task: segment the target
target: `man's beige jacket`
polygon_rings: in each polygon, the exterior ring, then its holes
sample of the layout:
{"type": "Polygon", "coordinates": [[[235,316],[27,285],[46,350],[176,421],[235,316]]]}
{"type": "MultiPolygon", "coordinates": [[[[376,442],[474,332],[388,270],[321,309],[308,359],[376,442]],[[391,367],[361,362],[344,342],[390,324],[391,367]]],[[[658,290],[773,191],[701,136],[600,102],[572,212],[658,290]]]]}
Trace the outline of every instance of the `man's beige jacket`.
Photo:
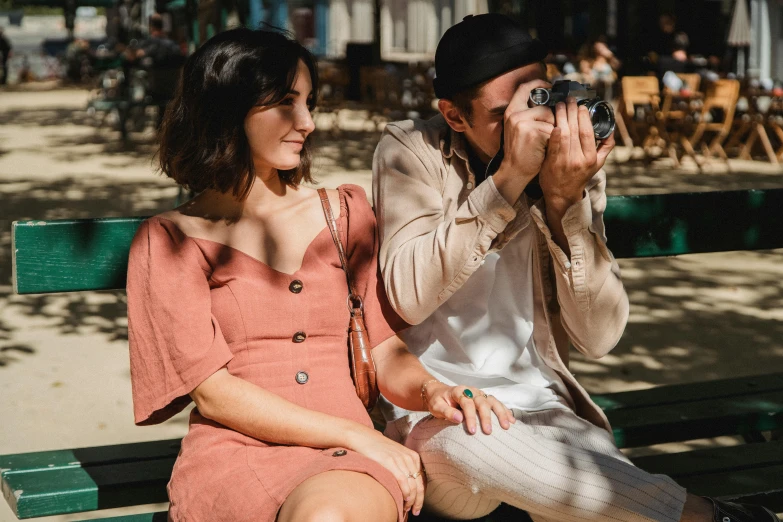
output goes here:
{"type": "Polygon", "coordinates": [[[629,305],[617,264],[607,247],[602,215],[606,206],[605,175],[601,170],[589,183],[584,199],[567,210],[562,222],[571,252],[570,260],[555,243],[546,222],[544,200],[532,201],[524,194],[512,207],[498,192],[491,177],[478,186],[470,168],[462,134],[452,131],[441,115],[428,120],[411,120],[388,124],[376,150],[373,163],[373,199],[380,232],[381,244],[379,260],[386,291],[393,307],[404,320],[414,325],[422,322],[463,285],[488,253],[501,249],[532,220],[537,228],[534,257],[534,343],[542,359],[561,376],[571,395],[577,414],[598,426],[610,429],[607,419],[568,370],[569,342],[587,357],[598,358],[608,353],[620,339],[628,318],[629,305]]]}

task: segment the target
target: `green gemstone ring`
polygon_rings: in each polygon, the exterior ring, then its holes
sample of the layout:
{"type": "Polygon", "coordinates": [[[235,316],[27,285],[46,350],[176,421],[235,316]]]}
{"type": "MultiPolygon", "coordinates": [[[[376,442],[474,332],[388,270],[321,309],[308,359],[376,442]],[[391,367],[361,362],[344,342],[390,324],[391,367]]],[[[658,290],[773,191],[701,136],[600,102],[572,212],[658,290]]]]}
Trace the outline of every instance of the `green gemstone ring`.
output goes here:
{"type": "Polygon", "coordinates": [[[463,395],[466,397],[470,399],[473,399],[474,397],[473,393],[468,389],[467,388],[463,390],[463,395]]]}

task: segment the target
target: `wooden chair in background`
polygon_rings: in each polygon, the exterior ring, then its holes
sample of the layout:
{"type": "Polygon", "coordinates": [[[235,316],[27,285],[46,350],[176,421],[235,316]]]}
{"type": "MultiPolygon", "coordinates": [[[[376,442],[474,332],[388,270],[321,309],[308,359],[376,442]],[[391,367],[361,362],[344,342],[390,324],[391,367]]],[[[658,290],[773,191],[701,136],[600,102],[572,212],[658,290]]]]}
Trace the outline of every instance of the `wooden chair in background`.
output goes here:
{"type": "Polygon", "coordinates": [[[697,73],[678,73],[677,75],[683,82],[683,87],[692,92],[698,92],[700,88],[701,80],[701,76],[697,73]]]}
{"type": "Polygon", "coordinates": [[[729,135],[734,123],[734,116],[740,90],[740,84],[738,80],[728,79],[721,79],[711,84],[707,91],[699,120],[693,134],[688,140],[684,140],[683,144],[687,153],[695,158],[695,147],[700,145],[706,158],[716,154],[725,160],[729,159],[722,145],[729,135]],[[704,137],[708,133],[716,133],[708,146],[704,137]],[[723,115],[719,122],[714,119],[718,111],[723,115]]]}
{"type": "Polygon", "coordinates": [[[783,130],[780,125],[781,102],[768,92],[751,88],[745,94],[747,101],[747,111],[737,123],[733,134],[726,147],[735,146],[740,146],[739,155],[741,159],[751,160],[753,148],[757,142],[761,143],[768,159],[773,164],[778,164],[783,157],[783,152],[774,150],[767,130],[771,131],[783,144],[783,130]]]}
{"type": "Polygon", "coordinates": [[[659,128],[656,119],[656,114],[660,112],[660,90],[658,80],[655,76],[626,76],[621,79],[622,94],[619,105],[619,115],[617,119],[622,118],[632,138],[634,143],[639,143],[646,150],[657,142],[660,137],[659,128]]]}
{"type": "Polygon", "coordinates": [[[701,79],[701,75],[682,73],[677,75],[683,82],[681,89],[673,90],[664,87],[662,94],[663,98],[660,113],[657,114],[658,130],[666,145],[669,156],[678,168],[680,164],[681,150],[695,158],[692,148],[686,136],[693,131],[693,127],[703,106],[704,95],[699,90],[701,79]]]}

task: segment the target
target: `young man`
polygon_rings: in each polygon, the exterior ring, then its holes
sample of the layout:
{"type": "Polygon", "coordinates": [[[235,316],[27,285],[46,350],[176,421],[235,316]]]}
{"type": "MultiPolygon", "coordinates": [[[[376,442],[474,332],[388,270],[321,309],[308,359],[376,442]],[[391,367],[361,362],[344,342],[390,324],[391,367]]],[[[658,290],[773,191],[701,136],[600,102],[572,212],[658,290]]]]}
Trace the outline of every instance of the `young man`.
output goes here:
{"type": "Polygon", "coordinates": [[[555,107],[528,107],[529,92],[536,87],[546,87],[543,45],[500,14],[467,17],[445,33],[437,49],[435,88],[441,114],[429,120],[405,121],[388,125],[374,156],[373,196],[381,235],[380,266],[389,300],[400,316],[413,325],[404,335],[410,349],[441,382],[428,382],[422,390],[423,401],[440,385],[462,383],[469,388],[458,404],[464,414],[465,426],[424,415],[384,406],[388,435],[419,452],[428,476],[426,506],[440,515],[457,519],[478,518],[505,502],[528,511],[536,522],[601,520],[658,521],[778,522],[775,516],[764,508],[722,504],[688,494],[668,477],[649,474],[633,466],[615,446],[606,417],[567,369],[569,343],[589,357],[600,358],[616,345],[626,324],[629,306],[616,263],[607,247],[602,216],[606,202],[603,165],[615,142],[611,136],[597,146],[589,114],[573,100],[555,107]],[[496,399],[515,413],[513,424],[498,411],[496,399]],[[497,155],[503,139],[504,156],[497,155]]]}

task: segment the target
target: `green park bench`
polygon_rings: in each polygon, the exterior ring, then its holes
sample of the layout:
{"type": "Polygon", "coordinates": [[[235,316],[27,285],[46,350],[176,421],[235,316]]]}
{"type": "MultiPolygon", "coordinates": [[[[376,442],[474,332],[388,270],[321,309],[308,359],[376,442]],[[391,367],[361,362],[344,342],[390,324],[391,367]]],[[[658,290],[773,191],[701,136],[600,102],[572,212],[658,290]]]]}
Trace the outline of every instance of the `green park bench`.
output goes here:
{"type": "MultiPolygon", "coordinates": [[[[783,426],[783,373],[655,387],[651,389],[593,396],[612,421],[616,442],[621,448],[728,435],[741,435],[744,444],[640,457],[633,461],[646,471],[668,474],[694,493],[761,503],[783,512],[783,440],[779,437],[783,426]]],[[[610,197],[605,217],[612,252],[619,258],[662,256],[742,250],[763,250],[783,247],[783,189],[610,197]]],[[[160,441],[0,456],[0,470],[3,494],[19,519],[145,504],[167,501],[165,487],[178,451],[179,440],[160,441]]],[[[103,219],[14,222],[13,228],[13,281],[16,293],[27,294],[124,288],[126,265],[131,238],[144,217],[103,219]]],[[[505,505],[483,521],[519,520],[520,513],[505,505]]],[[[166,520],[165,512],[104,519],[133,522],[166,520]]]]}

